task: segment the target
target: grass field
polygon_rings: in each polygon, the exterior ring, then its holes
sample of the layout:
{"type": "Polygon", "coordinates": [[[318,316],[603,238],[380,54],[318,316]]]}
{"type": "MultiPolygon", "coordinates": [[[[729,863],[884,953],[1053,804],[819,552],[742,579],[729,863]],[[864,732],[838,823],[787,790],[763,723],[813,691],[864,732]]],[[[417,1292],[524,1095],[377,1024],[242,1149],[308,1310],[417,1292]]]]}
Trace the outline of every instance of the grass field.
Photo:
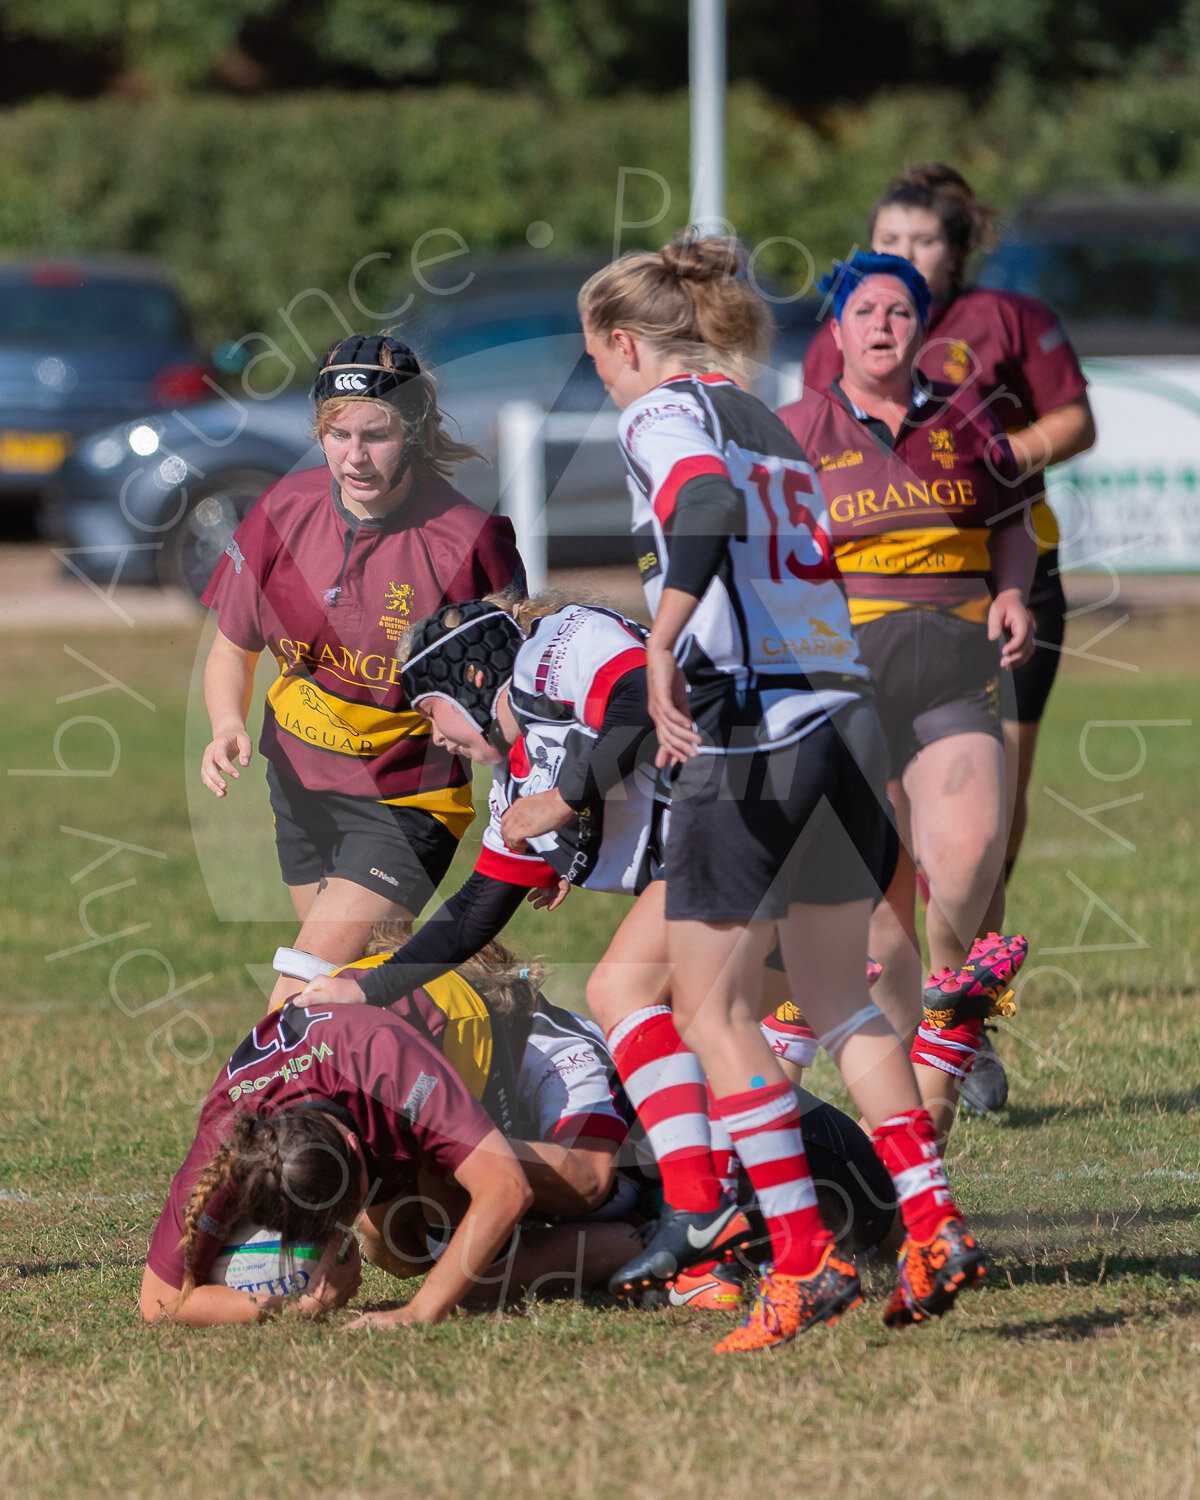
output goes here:
{"type": "MultiPolygon", "coordinates": [[[[1020,1012],[998,1044],[1011,1070],[1013,1104],[999,1120],[963,1122],[950,1161],[958,1197],[994,1255],[987,1283],[942,1324],[888,1335],[878,1317],[891,1280],[877,1273],[867,1307],[771,1356],[730,1367],[709,1352],[727,1320],[711,1314],[630,1315],[604,1303],[541,1302],[500,1316],[459,1316],[435,1330],[370,1336],[285,1322],[246,1332],[142,1329],[134,1305],[148,1234],[190,1134],[191,1113],[229,1050],[261,1012],[263,967],[296,930],[281,902],[258,782],[221,807],[193,795],[202,727],[192,687],[201,635],[61,632],[12,642],[0,668],[5,752],[6,775],[0,870],[6,949],[0,1115],[0,1490],[27,1495],[162,1495],[217,1488],[224,1495],[688,1495],[712,1489],[760,1495],[1193,1495],[1200,1461],[1200,1036],[1190,910],[1200,887],[1195,612],[1135,617],[1093,648],[1109,665],[1066,659],[1034,781],[1030,839],[1012,890],[1010,922],[1031,938],[1020,1012]]],[[[620,901],[574,895],[553,917],[521,914],[513,943],[555,962],[550,994],[572,1002],[622,908],[620,901]]],[[[361,1301],[387,1301],[395,1285],[369,1269],[361,1301]]],[[[1080,648],[1111,615],[1077,619],[1068,642],[1080,648]]],[[[814,1087],[836,1098],[836,1078],[820,1065],[814,1087]]]]}

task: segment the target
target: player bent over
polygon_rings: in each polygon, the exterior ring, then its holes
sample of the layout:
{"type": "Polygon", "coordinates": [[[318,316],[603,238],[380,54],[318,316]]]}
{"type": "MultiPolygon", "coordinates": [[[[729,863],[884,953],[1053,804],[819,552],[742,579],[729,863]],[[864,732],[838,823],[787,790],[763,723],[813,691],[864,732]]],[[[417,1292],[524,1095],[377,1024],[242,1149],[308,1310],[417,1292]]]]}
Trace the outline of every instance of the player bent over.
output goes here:
{"type": "MultiPolygon", "coordinates": [[[[327,1250],[295,1307],[314,1318],[349,1301],[359,1286],[360,1264],[352,1231],[361,1213],[367,1250],[388,1246],[388,1222],[399,1202],[420,1200],[419,1174],[448,1200],[457,1184],[456,1227],[434,1267],[423,1243],[412,1262],[380,1254],[383,1267],[405,1277],[430,1273],[411,1301],[396,1310],[366,1314],[358,1323],[385,1326],[439,1321],[462,1301],[525,1285],[576,1264],[574,1253],[560,1265],[545,1243],[518,1244],[507,1267],[493,1262],[534,1201],[534,1190],[510,1146],[441,1052],[398,1017],[362,1006],[307,1010],[288,1005],[261,1021],[222,1070],[201,1111],[195,1140],[175,1178],[152,1239],[139,1301],[147,1322],[165,1315],[191,1326],[263,1321],[282,1310],[283,1298],[241,1291],[209,1280],[214,1261],[236,1224],[248,1221],[279,1232],[283,1245],[317,1243],[327,1250]]],[[[627,1252],[629,1227],[619,1223],[590,1227],[587,1252],[601,1254],[601,1278],[627,1252]]]]}
{"type": "MultiPolygon", "coordinates": [[[[533,1208],[521,1226],[519,1267],[496,1274],[507,1290],[560,1277],[568,1267],[582,1286],[601,1285],[637,1244],[626,1218],[647,1185],[636,1167],[617,1160],[629,1134],[632,1109],[613,1089],[611,1060],[596,1024],[550,1003],[540,989],[542,966],[520,962],[501,943],[492,941],[474,958],[396,999],[387,1009],[414,1027],[449,1060],[512,1146],[534,1191],[533,1208]]],[[[385,1229],[392,1242],[404,1233],[403,1259],[420,1275],[442,1249],[441,1231],[461,1213],[461,1203],[422,1176],[419,1193],[390,1212],[385,1229]]],[[[367,957],[338,971],[340,979],[366,981],[408,933],[407,923],[379,923],[374,930],[367,957]]],[[[327,965],[282,948],[276,955],[276,969],[308,976],[327,965]]],[[[401,1256],[401,1246],[395,1241],[386,1247],[401,1256]]]]}
{"type": "Polygon", "coordinates": [[[372,1214],[410,1191],[421,1167],[458,1181],[471,1203],[444,1256],[408,1304],[361,1320],[382,1326],[441,1321],[476,1285],[533,1200],[525,1175],[502,1135],[440,1053],[397,1018],[358,1007],[319,1011],[286,1006],[259,1023],[222,1069],[202,1108],[194,1141],[175,1178],[150,1244],[139,1307],[147,1322],[166,1315],[191,1326],[263,1321],[281,1310],[281,1298],[248,1293],[208,1281],[212,1265],[235,1224],[249,1220],[280,1232],[282,1244],[323,1243],[327,1251],[297,1304],[301,1312],[315,1317],[350,1300],[361,1274],[352,1229],[361,1212],[372,1214]]]}

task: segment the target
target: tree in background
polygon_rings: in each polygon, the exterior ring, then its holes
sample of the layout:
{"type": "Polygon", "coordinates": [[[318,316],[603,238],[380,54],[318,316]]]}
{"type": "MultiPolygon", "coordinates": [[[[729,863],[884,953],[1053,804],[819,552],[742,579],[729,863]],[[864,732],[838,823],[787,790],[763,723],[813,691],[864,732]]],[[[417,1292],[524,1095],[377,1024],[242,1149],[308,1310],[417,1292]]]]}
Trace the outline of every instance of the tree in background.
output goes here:
{"type": "MultiPolygon", "coordinates": [[[[13,102],[47,92],[87,98],[108,90],[145,95],[194,90],[270,91],[332,87],[354,89],[455,83],[569,99],[678,89],[687,83],[687,6],[677,0],[354,0],[0,0],[0,101],[13,102]]],[[[978,98],[998,82],[1015,77],[1056,83],[1168,71],[1200,59],[1200,0],[1164,0],[1152,7],[1135,0],[841,0],[728,0],[730,78],[751,81],[794,109],[809,112],[836,100],[862,101],[884,86],[920,85],[958,89],[978,98]]]]}

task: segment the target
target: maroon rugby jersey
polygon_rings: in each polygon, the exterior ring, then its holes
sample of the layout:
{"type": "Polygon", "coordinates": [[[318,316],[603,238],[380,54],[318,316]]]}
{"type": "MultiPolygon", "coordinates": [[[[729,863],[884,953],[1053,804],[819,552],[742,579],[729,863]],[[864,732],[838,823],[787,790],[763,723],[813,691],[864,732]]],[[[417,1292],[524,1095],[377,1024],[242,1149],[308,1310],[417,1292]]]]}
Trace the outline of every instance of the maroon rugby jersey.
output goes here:
{"type": "Polygon", "coordinates": [[[976,621],[985,620],[989,604],[990,538],[999,527],[1024,526],[1029,498],[1004,435],[969,391],[938,388],[931,397],[917,391],[896,437],[883,422],[860,411],[842,391],[839,376],[829,392],[807,389],[801,400],[785,407],[779,413],[819,476],[830,519],[837,563],[849,598],[852,621],[858,626],[891,610],[908,606],[939,607],[976,621]]]}
{"type": "Polygon", "coordinates": [[[460,837],[472,818],[469,778],[462,760],[431,745],[428,722],[407,707],[393,650],[403,627],[449,602],[478,598],[524,577],[510,521],[484,513],[439,476],[420,476],[405,502],[381,521],[356,519],[343,507],[325,467],[287,476],[268,489],[243,520],[202,599],[218,611],[221,632],[245,651],[271,650],[281,671],[268,692],[260,750],[280,771],[308,788],[424,808],[460,837]]]}
{"type": "MultiPolygon", "coordinates": [[[[325,1012],[288,1005],[262,1020],[222,1069],[201,1110],[193,1144],[174,1179],[151,1242],[147,1263],[168,1285],[181,1286],[185,1267],[180,1243],[187,1200],[203,1168],[221,1146],[232,1117],[239,1111],[271,1114],[288,1105],[317,1100],[333,1103],[339,1118],[353,1126],[363,1148],[375,1203],[384,1203],[410,1187],[419,1168],[427,1166],[444,1175],[454,1172],[495,1126],[442,1053],[407,1024],[387,1012],[364,1006],[336,1006],[325,1012]]],[[[210,1199],[211,1232],[203,1237],[195,1269],[197,1282],[203,1281],[226,1232],[237,1222],[236,1190],[229,1186],[210,1199]]]]}
{"type": "MultiPolygon", "coordinates": [[[[916,366],[928,380],[973,390],[977,404],[986,405],[1006,431],[1014,431],[1083,396],[1088,383],[1058,316],[1044,303],[1026,294],[975,287],[966,289],[948,303],[933,305],[916,366]]],[[[842,357],[833,339],[830,318],[818,330],[803,362],[805,390],[826,391],[842,370],[842,357]]],[[[1041,550],[1048,550],[1058,543],[1057,522],[1041,497],[1032,520],[1041,550]]]]}

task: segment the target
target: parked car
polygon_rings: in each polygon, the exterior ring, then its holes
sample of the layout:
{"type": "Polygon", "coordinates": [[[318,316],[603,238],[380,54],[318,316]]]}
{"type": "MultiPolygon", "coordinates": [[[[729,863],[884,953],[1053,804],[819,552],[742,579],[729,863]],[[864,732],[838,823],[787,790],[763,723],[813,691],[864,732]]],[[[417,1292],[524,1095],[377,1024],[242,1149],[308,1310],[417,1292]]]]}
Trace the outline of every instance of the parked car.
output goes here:
{"type": "Polygon", "coordinates": [[[980,274],[982,284],[1037,295],[1057,311],[1082,360],[1099,435],[1095,448],[1049,472],[1048,491],[1062,530],[1060,554],[1065,570],[1200,571],[1200,216],[1200,200],[1141,192],[1111,195],[1073,193],[1049,195],[1026,204],[980,274]]]}
{"type": "MultiPolygon", "coordinates": [[[[317,465],[323,460],[310,435],[312,417],[306,395],[290,392],[265,401],[244,393],[224,396],[183,412],[142,414],[89,437],[64,465],[46,518],[52,533],[72,548],[70,566],[106,584],[113,581],[180,584],[199,595],[241,517],[266,486],[288,472],[317,465]]],[[[599,260],[546,262],[539,260],[483,262],[462,292],[429,299],[403,331],[438,378],[440,403],[464,438],[484,452],[491,464],[467,463],[455,478],[463,492],[491,510],[501,503],[497,450],[497,412],[504,402],[523,396],[552,411],[592,415],[613,410],[584,350],[575,303],[577,289],[599,260]]],[[[610,429],[608,442],[551,441],[546,448],[547,527],[550,561],[557,566],[628,560],[628,508],[623,469],[610,429]]],[[[798,363],[817,323],[815,303],[782,304],[775,360],[781,367],[798,363]]]]}
{"type": "Polygon", "coordinates": [[[211,361],[196,344],[184,306],[165,273],[150,263],[112,258],[80,257],[67,260],[29,259],[0,264],[0,498],[8,502],[41,498],[68,456],[87,433],[148,412],[178,409],[213,396],[211,361]]]}
{"type": "Polygon", "coordinates": [[[1150,193],[1121,194],[1063,193],[1034,198],[1022,207],[1009,230],[981,268],[980,285],[1035,295],[1056,309],[1080,357],[1200,355],[1200,202],[1150,193]]]}

